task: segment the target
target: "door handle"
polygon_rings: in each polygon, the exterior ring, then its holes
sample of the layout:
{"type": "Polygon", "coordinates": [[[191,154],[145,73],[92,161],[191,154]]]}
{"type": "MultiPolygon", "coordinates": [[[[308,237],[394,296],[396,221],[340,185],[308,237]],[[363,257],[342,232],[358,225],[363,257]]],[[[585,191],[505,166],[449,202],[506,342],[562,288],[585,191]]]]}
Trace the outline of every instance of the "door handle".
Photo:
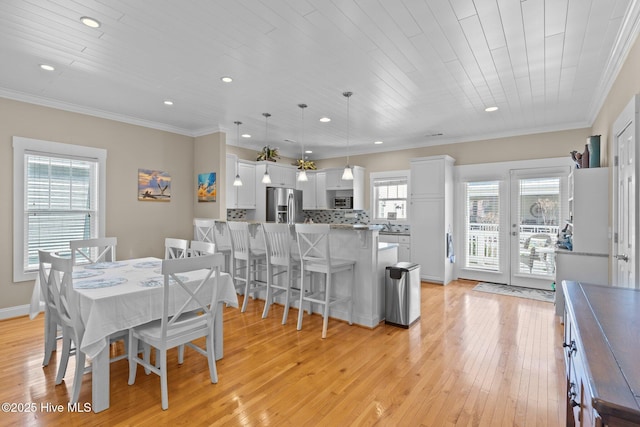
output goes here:
{"type": "Polygon", "coordinates": [[[513,236],[517,236],[517,232],[515,231],[514,231],[510,234],[513,236]]]}
{"type": "Polygon", "coordinates": [[[629,260],[628,256],[624,255],[615,255],[615,259],[623,261],[628,262],[629,260]]]}

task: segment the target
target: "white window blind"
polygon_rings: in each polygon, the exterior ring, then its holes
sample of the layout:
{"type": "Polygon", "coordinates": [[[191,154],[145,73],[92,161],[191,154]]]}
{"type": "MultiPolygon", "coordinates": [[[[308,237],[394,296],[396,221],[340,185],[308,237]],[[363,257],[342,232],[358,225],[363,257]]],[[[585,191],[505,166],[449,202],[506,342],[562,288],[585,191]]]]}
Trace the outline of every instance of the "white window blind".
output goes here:
{"type": "Polygon", "coordinates": [[[469,182],[465,183],[466,197],[466,234],[465,238],[466,246],[466,268],[494,271],[499,271],[500,253],[500,241],[499,224],[500,200],[499,195],[500,181],[487,181],[485,182],[469,182]]]}
{"type": "Polygon", "coordinates": [[[24,209],[27,243],[25,248],[24,267],[25,271],[37,270],[38,265],[38,250],[69,251],[69,241],[97,237],[97,212],[96,193],[97,159],[88,159],[68,158],[38,153],[26,152],[25,157],[25,167],[26,171],[25,184],[26,188],[24,209]]]}
{"type": "Polygon", "coordinates": [[[405,177],[396,177],[394,178],[384,178],[374,179],[373,184],[373,192],[374,220],[386,220],[390,219],[403,220],[407,220],[408,204],[408,179],[405,177]]]}

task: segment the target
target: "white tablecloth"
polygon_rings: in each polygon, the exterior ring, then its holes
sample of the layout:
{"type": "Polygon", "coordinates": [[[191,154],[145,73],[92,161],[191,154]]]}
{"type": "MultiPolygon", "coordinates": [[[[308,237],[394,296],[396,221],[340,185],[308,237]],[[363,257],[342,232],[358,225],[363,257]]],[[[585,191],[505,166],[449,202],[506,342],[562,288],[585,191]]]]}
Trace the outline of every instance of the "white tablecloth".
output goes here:
{"type": "MultiPolygon", "coordinates": [[[[99,274],[93,277],[74,279],[74,287],[88,280],[122,278],[126,279],[125,283],[108,287],[89,289],[76,289],[79,295],[80,316],[85,327],[81,348],[89,358],[95,357],[108,343],[108,336],[115,332],[128,329],[161,318],[163,287],[146,287],[141,283],[150,278],[161,278],[160,268],[162,260],[155,258],[141,258],[116,262],[116,267],[105,269],[87,269],[83,267],[76,267],[78,271],[89,270],[99,274]]],[[[219,301],[238,308],[237,296],[230,275],[221,272],[219,301]]],[[[36,281],[31,301],[30,315],[33,319],[40,310],[40,284],[36,281]]],[[[187,275],[191,284],[197,285],[202,277],[206,274],[204,270],[187,275]]],[[[171,298],[174,312],[185,300],[171,298]]],[[[206,299],[212,296],[204,294],[206,299]]]]}
{"type": "MultiPolygon", "coordinates": [[[[161,260],[154,258],[144,258],[119,262],[116,264],[127,264],[120,267],[105,269],[103,275],[87,279],[74,279],[74,283],[78,284],[85,280],[91,280],[97,278],[124,278],[128,281],[116,286],[94,289],[77,289],[79,296],[80,313],[85,329],[81,350],[89,357],[95,357],[108,343],[108,337],[113,333],[146,323],[158,319],[162,316],[162,303],[163,287],[146,287],[142,283],[150,278],[161,278],[160,267],[161,260]],[[157,267],[147,267],[156,263],[157,267]]],[[[238,308],[237,296],[229,274],[221,273],[219,301],[238,308]]],[[[203,270],[187,274],[189,280],[186,284],[196,286],[207,273],[203,270]]],[[[186,298],[183,291],[178,298],[170,294],[171,312],[175,312],[184,302],[186,298]]],[[[211,294],[202,293],[203,297],[210,301],[211,294]]]]}

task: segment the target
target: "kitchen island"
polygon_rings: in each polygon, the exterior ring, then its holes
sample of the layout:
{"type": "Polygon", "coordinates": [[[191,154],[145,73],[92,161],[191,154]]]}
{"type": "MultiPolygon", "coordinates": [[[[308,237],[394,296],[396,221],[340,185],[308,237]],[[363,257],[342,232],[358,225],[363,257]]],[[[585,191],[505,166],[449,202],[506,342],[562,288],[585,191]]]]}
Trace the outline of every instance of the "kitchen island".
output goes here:
{"type": "MultiPolygon", "coordinates": [[[[379,232],[382,227],[377,225],[343,224],[330,224],[331,234],[331,257],[341,259],[355,260],[355,282],[353,288],[353,323],[370,328],[376,327],[384,318],[384,302],[385,270],[388,265],[397,263],[398,245],[394,243],[379,243],[379,232]]],[[[346,295],[351,275],[348,271],[334,275],[334,291],[339,295],[346,295]]],[[[264,238],[261,231],[260,222],[246,221],[251,225],[250,229],[255,247],[264,247],[264,238]]],[[[348,320],[348,308],[345,304],[331,306],[329,316],[336,319],[348,320]]],[[[295,239],[295,228],[291,224],[292,239],[295,239]]],[[[319,305],[313,308],[314,313],[321,313],[319,305]]],[[[297,299],[291,306],[298,307],[297,299]]],[[[283,300],[277,298],[278,303],[283,304],[283,300]]],[[[264,292],[258,298],[265,298],[264,292]]]]}

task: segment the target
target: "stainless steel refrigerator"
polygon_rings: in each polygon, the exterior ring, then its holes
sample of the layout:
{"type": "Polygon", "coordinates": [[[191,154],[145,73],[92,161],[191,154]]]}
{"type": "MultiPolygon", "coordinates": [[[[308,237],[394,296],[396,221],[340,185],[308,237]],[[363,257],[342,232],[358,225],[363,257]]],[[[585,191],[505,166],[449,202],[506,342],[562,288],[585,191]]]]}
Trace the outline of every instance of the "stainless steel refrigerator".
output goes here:
{"type": "Polygon", "coordinates": [[[266,187],[266,220],[270,222],[285,223],[291,224],[304,222],[304,216],[302,210],[302,191],[293,189],[284,188],[266,187]]]}

